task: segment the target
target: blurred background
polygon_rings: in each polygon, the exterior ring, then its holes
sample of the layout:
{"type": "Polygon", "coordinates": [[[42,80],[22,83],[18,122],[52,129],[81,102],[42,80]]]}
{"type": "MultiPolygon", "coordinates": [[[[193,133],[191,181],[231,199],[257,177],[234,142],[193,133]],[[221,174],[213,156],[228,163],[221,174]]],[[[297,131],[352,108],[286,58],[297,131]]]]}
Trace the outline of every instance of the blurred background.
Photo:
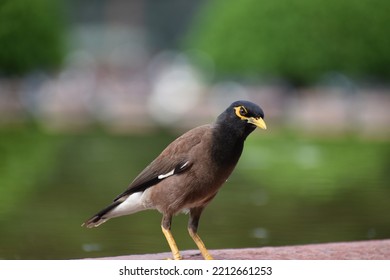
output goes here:
{"type": "MultiPolygon", "coordinates": [[[[201,1],[105,0],[1,0],[0,8],[0,259],[67,259],[170,251],[160,229],[161,215],[154,210],[112,220],[97,229],[80,228],[81,223],[111,201],[171,141],[183,132],[195,126],[210,122],[234,100],[247,99],[259,104],[265,111],[268,130],[254,132],[248,139],[240,162],[230,179],[204,213],[200,225],[200,234],[210,249],[288,245],[390,238],[390,59],[389,0],[340,1],[286,0],[201,1]]],[[[173,220],[173,233],[181,250],[196,248],[186,231],[187,216],[181,215],[173,220]]]]}

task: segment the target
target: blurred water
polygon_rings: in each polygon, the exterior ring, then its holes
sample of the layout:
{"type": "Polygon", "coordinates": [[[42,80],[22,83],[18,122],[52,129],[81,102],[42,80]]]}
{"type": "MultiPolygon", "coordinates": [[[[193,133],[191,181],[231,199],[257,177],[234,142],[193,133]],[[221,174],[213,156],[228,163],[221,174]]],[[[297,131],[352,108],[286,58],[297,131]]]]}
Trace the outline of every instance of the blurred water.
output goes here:
{"type": "MultiPolygon", "coordinates": [[[[87,229],[80,226],[84,220],[109,203],[177,134],[161,133],[132,136],[112,136],[99,131],[76,135],[45,135],[34,129],[29,131],[2,132],[0,140],[0,187],[0,259],[70,259],[170,251],[160,228],[161,215],[155,211],[148,211],[114,219],[95,229],[87,229]]],[[[252,135],[248,140],[244,153],[237,169],[215,199],[205,211],[201,219],[199,232],[208,248],[227,248],[272,246],[358,240],[390,238],[390,190],[387,171],[389,150],[388,143],[367,144],[358,142],[313,140],[291,139],[285,136],[252,135]]],[[[187,233],[186,227],[188,216],[180,215],[174,218],[172,230],[180,249],[196,249],[195,245],[187,233]]]]}

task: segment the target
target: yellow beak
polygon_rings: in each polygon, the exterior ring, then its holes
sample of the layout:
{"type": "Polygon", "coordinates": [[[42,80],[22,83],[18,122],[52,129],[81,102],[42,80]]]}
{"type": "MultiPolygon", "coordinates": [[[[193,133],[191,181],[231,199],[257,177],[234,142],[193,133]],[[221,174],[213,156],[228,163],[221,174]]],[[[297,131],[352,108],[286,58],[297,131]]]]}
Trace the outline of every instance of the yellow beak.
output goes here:
{"type": "Polygon", "coordinates": [[[254,124],[255,125],[260,128],[265,130],[266,129],[267,129],[266,125],[263,119],[261,118],[257,118],[251,117],[247,119],[248,123],[254,124]]]}

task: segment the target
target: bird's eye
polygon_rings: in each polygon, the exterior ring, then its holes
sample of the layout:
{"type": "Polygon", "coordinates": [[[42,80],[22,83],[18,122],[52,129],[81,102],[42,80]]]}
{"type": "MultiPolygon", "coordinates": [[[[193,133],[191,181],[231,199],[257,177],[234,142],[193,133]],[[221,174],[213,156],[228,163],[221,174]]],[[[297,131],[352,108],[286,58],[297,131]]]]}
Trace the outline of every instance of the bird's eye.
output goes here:
{"type": "Polygon", "coordinates": [[[245,107],[241,106],[240,109],[240,115],[243,116],[247,115],[248,112],[247,111],[245,107]]]}

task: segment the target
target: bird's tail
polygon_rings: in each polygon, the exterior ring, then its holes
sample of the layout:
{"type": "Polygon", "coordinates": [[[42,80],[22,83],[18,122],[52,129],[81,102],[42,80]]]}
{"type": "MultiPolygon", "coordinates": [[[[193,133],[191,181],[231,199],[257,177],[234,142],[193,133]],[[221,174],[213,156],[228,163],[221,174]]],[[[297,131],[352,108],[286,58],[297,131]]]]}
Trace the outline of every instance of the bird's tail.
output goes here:
{"type": "Polygon", "coordinates": [[[121,201],[114,201],[114,202],[105,208],[100,211],[96,214],[83,223],[81,226],[86,226],[84,227],[90,228],[97,227],[112,217],[110,217],[104,216],[108,213],[118,206],[118,205],[122,203],[121,201]]]}

